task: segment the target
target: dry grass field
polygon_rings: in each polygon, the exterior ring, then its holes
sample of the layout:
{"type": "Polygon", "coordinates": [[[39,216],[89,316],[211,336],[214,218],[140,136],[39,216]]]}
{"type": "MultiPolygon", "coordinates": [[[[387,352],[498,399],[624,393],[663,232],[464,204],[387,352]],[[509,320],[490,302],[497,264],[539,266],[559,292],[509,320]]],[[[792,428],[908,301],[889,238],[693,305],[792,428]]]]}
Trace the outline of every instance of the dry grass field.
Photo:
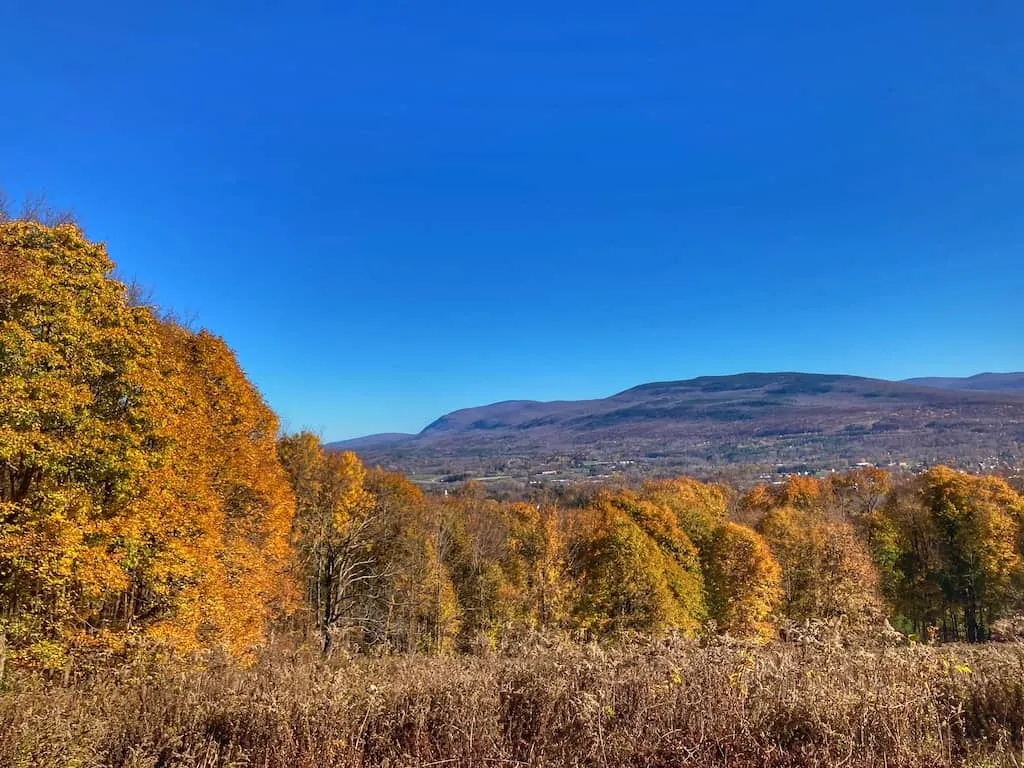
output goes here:
{"type": "Polygon", "coordinates": [[[271,652],[247,668],[208,661],[202,664],[149,660],[52,681],[23,672],[8,680],[0,701],[0,766],[122,766],[136,768],[359,766],[807,766],[1024,766],[1024,646],[1015,644],[925,646],[867,649],[776,644],[761,646],[669,640],[616,648],[535,645],[504,656],[407,656],[342,658],[325,664],[301,653],[271,652]]]}

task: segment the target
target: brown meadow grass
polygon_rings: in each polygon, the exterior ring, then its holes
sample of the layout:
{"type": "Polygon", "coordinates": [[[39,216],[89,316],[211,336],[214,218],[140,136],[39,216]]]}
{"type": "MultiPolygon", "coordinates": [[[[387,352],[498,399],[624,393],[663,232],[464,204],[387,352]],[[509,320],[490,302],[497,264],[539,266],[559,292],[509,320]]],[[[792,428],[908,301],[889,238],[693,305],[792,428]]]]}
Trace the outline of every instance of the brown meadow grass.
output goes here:
{"type": "Polygon", "coordinates": [[[308,766],[794,766],[1023,766],[1024,757],[1024,645],[863,648],[818,648],[778,643],[765,646],[668,640],[617,648],[536,645],[498,656],[428,656],[351,657],[324,662],[304,653],[270,652],[245,669],[211,660],[201,664],[149,659],[53,681],[23,672],[8,680],[0,699],[0,765],[158,768],[205,766],[303,767],[308,766]]]}

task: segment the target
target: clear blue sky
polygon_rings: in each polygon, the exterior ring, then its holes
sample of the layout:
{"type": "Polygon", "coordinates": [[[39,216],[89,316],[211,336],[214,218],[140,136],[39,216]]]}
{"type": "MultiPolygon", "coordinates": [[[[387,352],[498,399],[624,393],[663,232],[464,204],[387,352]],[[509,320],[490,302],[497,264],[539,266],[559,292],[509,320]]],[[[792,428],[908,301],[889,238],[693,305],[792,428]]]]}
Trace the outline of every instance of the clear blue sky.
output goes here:
{"type": "Polygon", "coordinates": [[[91,236],[106,241],[122,272],[152,287],[157,299],[225,337],[289,429],[309,427],[331,440],[377,431],[415,431],[446,410],[504,399],[600,397],[641,382],[755,370],[797,370],[897,377],[1024,369],[1024,5],[1019,0],[822,3],[753,0],[616,2],[592,0],[293,2],[74,3],[12,0],[0,14],[0,182],[13,196],[44,189],[55,204],[73,206],[91,236]]]}

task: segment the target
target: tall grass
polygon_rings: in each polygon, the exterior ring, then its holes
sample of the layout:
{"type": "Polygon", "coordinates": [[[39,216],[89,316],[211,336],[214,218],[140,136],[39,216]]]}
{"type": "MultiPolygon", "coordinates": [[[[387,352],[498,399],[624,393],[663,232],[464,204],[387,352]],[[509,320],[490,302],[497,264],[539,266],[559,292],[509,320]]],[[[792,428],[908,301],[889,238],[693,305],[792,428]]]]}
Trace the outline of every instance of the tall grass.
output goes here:
{"type": "Polygon", "coordinates": [[[245,670],[216,662],[188,665],[150,660],[84,675],[66,682],[23,675],[10,681],[0,699],[0,766],[162,766],[632,766],[1024,766],[1024,645],[865,649],[813,648],[782,644],[761,647],[667,641],[617,649],[590,647],[524,648],[519,656],[354,658],[325,663],[301,654],[270,653],[245,670]]]}

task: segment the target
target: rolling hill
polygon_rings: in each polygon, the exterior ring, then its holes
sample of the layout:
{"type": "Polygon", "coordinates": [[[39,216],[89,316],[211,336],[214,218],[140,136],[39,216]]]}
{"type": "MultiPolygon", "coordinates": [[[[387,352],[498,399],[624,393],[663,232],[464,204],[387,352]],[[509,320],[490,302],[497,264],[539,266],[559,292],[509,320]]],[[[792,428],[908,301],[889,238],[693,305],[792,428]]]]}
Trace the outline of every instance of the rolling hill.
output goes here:
{"type": "Polygon", "coordinates": [[[924,463],[944,462],[973,466],[995,461],[1011,463],[1024,456],[1024,390],[1020,385],[1023,374],[985,374],[967,379],[891,381],[852,376],[790,373],[753,373],[644,384],[602,399],[582,401],[509,401],[459,410],[442,416],[416,435],[383,435],[336,443],[332,447],[356,450],[365,460],[416,473],[502,471],[511,466],[540,467],[615,461],[643,467],[645,471],[698,471],[729,464],[774,466],[839,467],[860,461],[924,463]]]}

